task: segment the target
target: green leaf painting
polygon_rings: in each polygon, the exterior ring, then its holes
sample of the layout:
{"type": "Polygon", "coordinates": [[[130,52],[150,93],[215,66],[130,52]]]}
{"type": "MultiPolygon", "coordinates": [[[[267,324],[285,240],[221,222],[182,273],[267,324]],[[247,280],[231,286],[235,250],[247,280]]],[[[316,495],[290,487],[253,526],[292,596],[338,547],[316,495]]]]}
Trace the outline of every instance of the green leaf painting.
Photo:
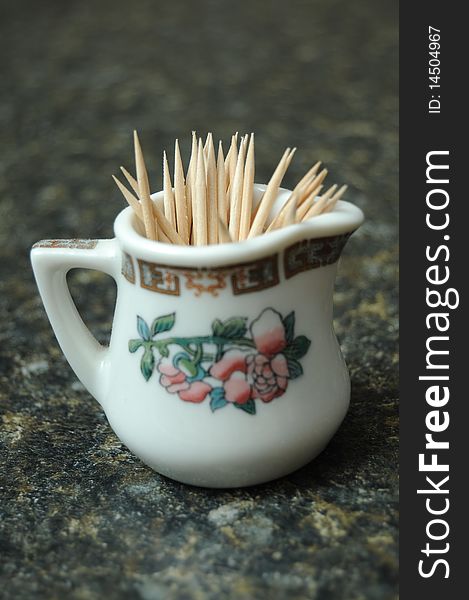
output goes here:
{"type": "Polygon", "coordinates": [[[175,312],[170,314],[166,315],[156,318],[153,322],[151,328],[151,333],[152,337],[160,333],[171,330],[174,325],[175,321],[175,312]]]}

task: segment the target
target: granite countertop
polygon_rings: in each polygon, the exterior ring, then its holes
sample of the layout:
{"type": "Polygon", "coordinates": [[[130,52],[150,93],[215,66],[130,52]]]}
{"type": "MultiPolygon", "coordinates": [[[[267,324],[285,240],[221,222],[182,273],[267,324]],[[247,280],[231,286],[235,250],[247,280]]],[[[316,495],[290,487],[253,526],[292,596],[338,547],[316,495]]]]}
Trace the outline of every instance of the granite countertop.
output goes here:
{"type": "MultiPolygon", "coordinates": [[[[331,0],[233,3],[226,0],[170,3],[79,0],[61,3],[16,2],[0,17],[0,50],[4,61],[0,99],[0,274],[0,598],[94,599],[253,599],[384,600],[397,598],[397,456],[398,450],[396,236],[397,54],[396,14],[391,2],[331,0]],[[334,181],[350,183],[349,199],[365,210],[367,222],[352,238],[343,255],[335,298],[335,325],[352,377],[352,402],[344,423],[324,453],[312,463],[284,479],[249,489],[222,491],[187,487],[155,474],[130,453],[113,434],[101,409],[76,379],[57,346],[36,291],[29,264],[28,249],[38,238],[110,237],[112,220],[123,204],[109,176],[122,164],[132,164],[131,130],[140,130],[147,156],[155,156],[150,175],[160,188],[159,154],[178,135],[186,153],[191,130],[213,129],[216,137],[227,137],[234,130],[257,132],[258,181],[264,181],[285,146],[299,146],[286,185],[293,183],[314,160],[323,159],[334,181]]],[[[115,293],[108,277],[82,270],[71,277],[73,293],[85,319],[100,341],[107,341],[115,293]]]]}

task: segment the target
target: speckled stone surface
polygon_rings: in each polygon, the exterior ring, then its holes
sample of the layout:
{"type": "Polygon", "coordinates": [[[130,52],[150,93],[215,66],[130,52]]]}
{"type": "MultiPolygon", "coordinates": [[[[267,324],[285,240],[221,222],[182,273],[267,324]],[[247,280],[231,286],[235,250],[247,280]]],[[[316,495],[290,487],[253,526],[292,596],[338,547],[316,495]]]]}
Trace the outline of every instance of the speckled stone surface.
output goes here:
{"type": "MultiPolygon", "coordinates": [[[[0,597],[7,599],[137,599],[148,600],[251,599],[384,600],[397,598],[397,349],[396,232],[397,42],[395,6],[383,0],[336,0],[152,2],[82,1],[1,3],[0,52],[3,60],[0,93],[0,323],[0,597]],[[155,188],[161,186],[158,155],[178,135],[187,151],[190,129],[211,130],[224,139],[234,130],[257,132],[258,181],[264,180],[287,144],[300,148],[286,183],[292,184],[316,158],[324,160],[333,180],[351,184],[349,197],[366,211],[367,222],[348,244],[342,261],[335,299],[335,325],[351,372],[353,389],[350,412],[330,445],[318,459],[287,478],[250,489],[223,491],[190,488],[155,474],[119,444],[99,407],[77,381],[54,340],[31,275],[27,250],[37,239],[49,237],[110,237],[112,220],[123,204],[109,177],[121,164],[132,165],[131,130],[139,128],[147,156],[154,156],[151,172],[155,188]]],[[[101,341],[107,340],[115,292],[107,277],[84,270],[71,277],[74,294],[87,322],[101,341]]]]}

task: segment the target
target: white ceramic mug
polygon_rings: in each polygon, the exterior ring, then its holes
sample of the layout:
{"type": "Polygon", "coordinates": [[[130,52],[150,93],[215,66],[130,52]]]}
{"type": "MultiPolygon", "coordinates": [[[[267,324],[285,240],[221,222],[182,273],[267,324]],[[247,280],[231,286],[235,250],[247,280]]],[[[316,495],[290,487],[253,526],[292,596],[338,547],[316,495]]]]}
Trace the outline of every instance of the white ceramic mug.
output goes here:
{"type": "MultiPolygon", "coordinates": [[[[150,241],[139,234],[137,221],[129,207],[115,218],[115,240],[48,240],[36,243],[30,256],[44,306],[63,352],[80,380],[101,404],[114,431],[130,450],[159,473],[186,483],[210,487],[233,487],[257,484],[277,478],[303,466],[322,451],[343,420],[349,404],[350,378],[332,327],[332,298],[337,262],[348,237],[364,221],[362,211],[350,203],[339,201],[333,211],[298,224],[238,243],[197,247],[179,246],[150,241]],[[118,292],[109,348],[101,346],[84,325],[71,298],[66,281],[66,273],[73,268],[100,269],[116,280],[118,292]]],[[[285,200],[288,190],[281,190],[278,202],[285,200]]],[[[260,196],[265,186],[256,186],[256,197],[260,196]]]]}

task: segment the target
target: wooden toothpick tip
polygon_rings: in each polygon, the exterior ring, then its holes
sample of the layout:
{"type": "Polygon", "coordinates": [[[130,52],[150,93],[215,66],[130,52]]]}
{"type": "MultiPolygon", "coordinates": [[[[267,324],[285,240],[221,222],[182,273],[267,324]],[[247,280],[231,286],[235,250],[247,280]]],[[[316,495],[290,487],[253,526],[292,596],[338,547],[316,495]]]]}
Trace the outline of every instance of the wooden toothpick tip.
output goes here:
{"type": "Polygon", "coordinates": [[[132,208],[140,220],[141,219],[143,222],[143,216],[141,204],[137,198],[122,184],[118,178],[113,175],[111,175],[118,188],[121,192],[125,199],[132,208]]]}
{"type": "Polygon", "coordinates": [[[173,228],[176,228],[176,223],[175,202],[171,179],[170,172],[168,164],[166,152],[164,150],[163,155],[163,179],[164,201],[164,213],[168,220],[171,224],[173,228]]]}
{"type": "Polygon", "coordinates": [[[321,185],[324,181],[328,174],[328,169],[323,169],[320,173],[313,177],[310,182],[305,185],[302,190],[298,203],[300,205],[308,198],[310,197],[311,193],[321,185]]]}
{"type": "Polygon", "coordinates": [[[283,154],[273,174],[270,179],[266,189],[258,207],[256,215],[252,224],[248,235],[248,239],[256,236],[262,233],[267,219],[277,197],[280,185],[293,156],[294,150],[287,148],[283,154]]]}
{"type": "Polygon", "coordinates": [[[308,197],[298,206],[297,211],[297,217],[298,221],[302,221],[307,212],[311,209],[320,193],[324,185],[321,184],[314,188],[308,197]]]}
{"type": "Polygon", "coordinates": [[[238,154],[236,167],[233,179],[230,185],[230,210],[229,231],[232,239],[236,241],[239,240],[242,195],[244,176],[244,168],[246,144],[244,140],[240,145],[238,154]]]}
{"type": "Polygon", "coordinates": [[[192,135],[191,154],[189,164],[187,171],[186,182],[186,201],[188,213],[188,222],[189,232],[192,228],[192,221],[193,191],[195,176],[195,169],[197,158],[197,143],[196,132],[192,130],[192,135]]]}
{"type": "Polygon", "coordinates": [[[297,208],[310,196],[312,191],[319,188],[321,183],[327,174],[327,169],[323,170],[320,175],[316,175],[322,162],[318,161],[308,171],[296,185],[289,197],[283,206],[268,227],[267,231],[281,227],[285,217],[290,208],[293,202],[297,208]]]}
{"type": "Polygon", "coordinates": [[[225,160],[223,150],[222,142],[219,140],[217,159],[217,190],[218,212],[219,218],[226,227],[228,220],[228,215],[227,213],[228,209],[226,189],[226,183],[225,160]]]}
{"type": "Polygon", "coordinates": [[[322,164],[321,161],[317,161],[305,174],[300,180],[297,185],[295,189],[309,182],[317,173],[319,169],[321,164],[322,164]]]}
{"type": "Polygon", "coordinates": [[[208,234],[208,244],[216,244],[218,240],[218,208],[217,185],[217,167],[212,133],[211,132],[207,138],[206,164],[207,180],[207,212],[208,234]]]}
{"type": "Polygon", "coordinates": [[[137,180],[122,166],[120,168],[126,179],[130,185],[137,196],[139,195],[139,191],[138,184],[137,180]]]}
{"type": "MultiPolygon", "coordinates": [[[[255,158],[254,137],[254,133],[251,133],[247,150],[244,173],[240,221],[239,239],[243,240],[248,238],[251,222],[254,186],[255,170],[255,158]]],[[[246,137],[246,145],[247,143],[247,136],[246,137]]]]}
{"type": "Polygon", "coordinates": [[[346,191],[347,191],[348,187],[347,185],[342,185],[340,189],[333,195],[327,203],[323,211],[323,213],[331,212],[338,201],[342,198],[346,191]]]}
{"type": "Polygon", "coordinates": [[[206,138],[206,140],[204,146],[204,154],[206,159],[207,159],[209,146],[211,142],[213,145],[213,136],[211,132],[208,132],[206,138]]]}
{"type": "Polygon", "coordinates": [[[225,161],[226,185],[227,190],[228,194],[233,181],[237,163],[238,155],[238,150],[237,143],[238,133],[237,133],[231,137],[231,144],[225,161]]]}
{"type": "Polygon", "coordinates": [[[135,156],[137,179],[140,199],[142,206],[143,217],[145,228],[145,232],[148,238],[152,240],[157,240],[157,228],[153,219],[152,206],[148,176],[140,143],[136,129],[134,131],[134,140],[135,156]]]}
{"type": "Polygon", "coordinates": [[[309,219],[322,213],[322,212],[330,198],[333,196],[337,188],[337,184],[334,184],[316,201],[314,203],[309,210],[305,215],[302,220],[304,221],[309,219]]]}
{"type": "Polygon", "coordinates": [[[184,178],[184,171],[179,146],[178,139],[175,140],[174,161],[174,190],[176,209],[177,230],[180,235],[186,244],[189,243],[190,229],[188,215],[188,208],[186,196],[186,188],[184,178]]]}
{"type": "Polygon", "coordinates": [[[194,241],[195,245],[206,245],[208,241],[207,226],[207,209],[206,186],[206,177],[205,162],[202,141],[203,140],[199,139],[198,148],[196,173],[195,182],[195,202],[193,206],[194,230],[194,241]]]}

